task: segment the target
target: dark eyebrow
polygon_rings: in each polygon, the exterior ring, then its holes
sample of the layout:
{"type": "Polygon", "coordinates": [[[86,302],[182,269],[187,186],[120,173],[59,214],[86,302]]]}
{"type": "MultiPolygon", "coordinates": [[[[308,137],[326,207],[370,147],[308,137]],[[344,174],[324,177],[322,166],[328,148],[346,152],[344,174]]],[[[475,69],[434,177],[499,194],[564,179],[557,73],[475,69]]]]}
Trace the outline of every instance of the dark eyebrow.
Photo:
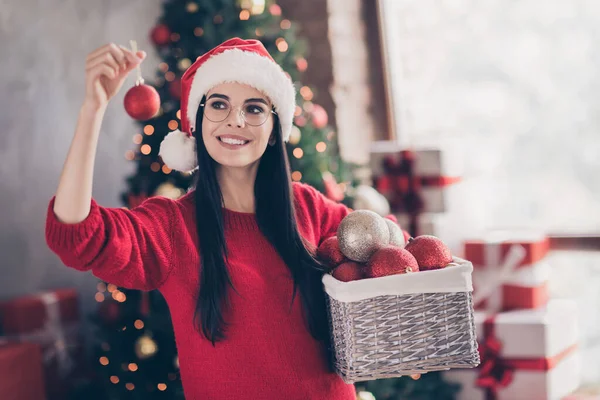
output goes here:
{"type": "Polygon", "coordinates": [[[207,98],[210,99],[214,97],[221,98],[229,101],[231,99],[227,96],[222,94],[214,93],[207,98]]]}
{"type": "MultiPolygon", "coordinates": [[[[262,98],[250,98],[245,100],[245,103],[256,102],[262,103],[268,106],[268,104],[266,100],[262,98]]],[[[230,101],[229,97],[223,94],[216,93],[212,93],[208,98],[209,99],[214,98],[212,97],[221,98],[230,101]]]]}
{"type": "Polygon", "coordinates": [[[265,99],[259,98],[248,98],[250,99],[246,99],[245,103],[253,102],[257,102],[262,103],[268,106],[268,104],[265,99]]]}

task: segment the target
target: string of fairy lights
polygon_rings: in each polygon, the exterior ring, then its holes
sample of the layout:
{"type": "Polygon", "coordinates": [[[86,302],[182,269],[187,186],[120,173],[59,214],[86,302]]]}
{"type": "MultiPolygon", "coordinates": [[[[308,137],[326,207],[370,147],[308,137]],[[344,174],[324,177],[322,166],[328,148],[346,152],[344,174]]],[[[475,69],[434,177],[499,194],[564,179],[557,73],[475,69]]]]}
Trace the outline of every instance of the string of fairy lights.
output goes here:
{"type": "MultiPolygon", "coordinates": [[[[97,284],[97,292],[94,299],[98,302],[104,302],[108,297],[120,303],[124,303],[127,299],[126,295],[113,284],[107,284],[101,282],[97,284]]],[[[135,345],[135,352],[137,357],[142,360],[150,357],[157,352],[158,346],[149,333],[145,333],[137,339],[135,345]]],[[[121,364],[121,369],[126,372],[135,372],[139,370],[139,365],[134,362],[126,362],[121,364]]],[[[143,319],[136,319],[133,324],[133,328],[140,331],[144,329],[145,325],[143,319]]],[[[107,366],[111,363],[108,356],[104,355],[98,358],[98,362],[103,366],[107,366]]],[[[110,382],[115,385],[121,383],[121,378],[117,375],[111,375],[109,378],[110,382]]],[[[168,387],[166,382],[158,382],[155,387],[160,391],[166,391],[168,387]]],[[[101,344],[101,349],[106,353],[110,352],[111,348],[109,343],[105,342],[101,344]]],[[[135,384],[131,382],[124,382],[124,387],[131,391],[135,389],[135,384]]],[[[168,381],[175,381],[178,377],[176,373],[169,373],[167,376],[168,381]]],[[[178,370],[179,366],[179,359],[175,355],[174,361],[174,365],[178,370]]],[[[120,328],[120,331],[127,331],[127,325],[120,328]]]]}
{"type": "MultiPolygon", "coordinates": [[[[301,134],[299,127],[303,127],[307,122],[307,118],[303,113],[311,113],[315,107],[312,101],[314,95],[310,87],[302,86],[299,92],[304,101],[302,107],[297,106],[294,113],[295,119],[289,142],[292,145],[296,145],[300,142],[301,134]]],[[[239,4],[241,8],[238,18],[242,20],[247,20],[253,15],[262,14],[265,10],[265,0],[240,0],[239,4]]],[[[143,133],[135,133],[132,139],[133,143],[140,146],[138,152],[145,156],[152,154],[152,147],[148,144],[143,144],[143,135],[151,136],[155,133],[155,125],[148,124],[143,127],[143,133]]],[[[161,88],[166,82],[179,85],[177,75],[174,71],[170,71],[168,63],[160,62],[157,69],[164,75],[156,79],[156,85],[161,88]]],[[[170,174],[172,170],[157,160],[148,165],[151,170],[156,173],[161,172],[166,175],[170,174]]],[[[177,110],[175,119],[168,121],[167,126],[170,132],[180,128],[181,111],[177,110]]],[[[290,48],[285,38],[279,37],[275,43],[278,51],[284,53],[290,48]]],[[[181,58],[176,65],[181,73],[191,66],[192,62],[189,58],[181,58]]],[[[298,71],[303,73],[308,67],[307,59],[298,56],[295,63],[298,71]]],[[[200,9],[196,2],[189,2],[186,6],[187,13],[195,13],[200,9]]],[[[270,13],[275,16],[281,16],[281,9],[279,5],[273,4],[268,7],[270,13]]],[[[300,159],[304,156],[305,152],[301,147],[297,147],[292,150],[293,157],[300,159]]],[[[124,158],[129,161],[136,161],[136,150],[127,150],[124,158]]],[[[327,143],[320,141],[315,146],[315,151],[322,153],[327,150],[327,143]]],[[[286,30],[291,28],[291,21],[283,18],[280,22],[280,29],[286,30]]],[[[293,181],[302,181],[302,173],[298,171],[293,171],[291,175],[293,181]]],[[[197,37],[201,37],[205,34],[203,27],[196,27],[193,34],[197,37]]],[[[177,43],[180,39],[180,35],[174,32],[170,34],[169,38],[172,43],[177,43]]],[[[213,23],[218,24],[223,22],[223,16],[218,14],[213,17],[213,23]]],[[[256,36],[261,37],[264,33],[258,27],[255,32],[256,36]]],[[[327,140],[332,140],[334,132],[330,132],[327,136],[327,140]]],[[[157,114],[158,117],[164,113],[162,105],[157,114]]]]}

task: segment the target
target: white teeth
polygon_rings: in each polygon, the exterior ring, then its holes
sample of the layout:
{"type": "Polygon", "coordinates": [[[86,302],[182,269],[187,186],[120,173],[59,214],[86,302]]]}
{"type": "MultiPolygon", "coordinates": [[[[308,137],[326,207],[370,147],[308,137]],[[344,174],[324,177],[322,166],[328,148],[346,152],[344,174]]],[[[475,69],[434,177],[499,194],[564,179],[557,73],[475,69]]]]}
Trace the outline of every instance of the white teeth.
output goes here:
{"type": "Polygon", "coordinates": [[[236,145],[242,145],[248,142],[246,141],[240,140],[228,138],[222,138],[221,136],[220,140],[225,143],[236,145]]]}

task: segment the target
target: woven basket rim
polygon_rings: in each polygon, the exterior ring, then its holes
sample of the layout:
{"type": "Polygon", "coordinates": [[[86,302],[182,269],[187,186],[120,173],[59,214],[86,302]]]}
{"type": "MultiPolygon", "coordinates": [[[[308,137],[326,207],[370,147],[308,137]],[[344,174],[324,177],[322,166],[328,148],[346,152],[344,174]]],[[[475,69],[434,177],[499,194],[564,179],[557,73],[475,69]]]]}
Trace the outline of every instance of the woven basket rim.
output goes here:
{"type": "Polygon", "coordinates": [[[378,278],[370,278],[346,282],[340,281],[329,274],[323,274],[322,281],[326,294],[340,302],[354,302],[386,295],[396,296],[425,293],[444,293],[473,292],[472,278],[473,266],[470,261],[457,257],[453,257],[453,264],[439,270],[422,271],[406,274],[391,275],[378,278]]]}

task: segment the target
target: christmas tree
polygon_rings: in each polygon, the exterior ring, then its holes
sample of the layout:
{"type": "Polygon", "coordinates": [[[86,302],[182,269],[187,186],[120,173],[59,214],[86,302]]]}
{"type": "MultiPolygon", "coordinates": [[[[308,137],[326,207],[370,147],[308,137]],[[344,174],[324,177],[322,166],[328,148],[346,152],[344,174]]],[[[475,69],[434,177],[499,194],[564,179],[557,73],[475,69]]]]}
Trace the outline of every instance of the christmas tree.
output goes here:
{"type": "Polygon", "coordinates": [[[238,0],[198,1],[171,0],[164,3],[164,12],[158,23],[150,32],[152,41],[163,61],[159,64],[154,84],[161,98],[161,107],[157,116],[142,123],[141,132],[134,135],[134,142],[140,145],[138,151],[129,151],[125,156],[137,163],[136,172],[127,179],[128,189],[123,195],[123,201],[126,206],[133,207],[149,196],[160,195],[176,197],[189,186],[193,177],[189,174],[183,174],[172,171],[162,164],[158,154],[160,144],[167,132],[180,128],[180,77],[196,58],[228,39],[235,37],[260,40],[275,60],[294,81],[297,89],[297,109],[295,114],[294,127],[287,147],[292,171],[292,180],[308,183],[337,200],[343,200],[344,185],[352,184],[352,166],[342,161],[338,154],[336,134],[328,125],[328,116],[325,110],[313,101],[316,94],[312,88],[299,83],[299,77],[308,67],[305,42],[297,36],[297,28],[291,21],[282,17],[280,8],[276,3],[257,0],[238,0]]]}
{"type": "MultiPolygon", "coordinates": [[[[163,164],[158,154],[160,143],[169,132],[180,128],[180,77],[195,59],[224,41],[233,37],[260,40],[276,61],[291,77],[297,88],[296,110],[293,130],[287,147],[292,179],[310,184],[334,200],[350,204],[352,196],[346,195],[346,189],[355,183],[352,178],[352,165],[344,163],[339,157],[334,130],[329,127],[327,112],[312,100],[317,96],[313,89],[300,83],[301,73],[307,69],[306,45],[297,35],[297,28],[291,21],[282,17],[281,9],[276,3],[257,0],[170,0],[163,3],[163,14],[149,33],[156,50],[163,60],[158,64],[155,79],[146,79],[145,84],[154,86],[160,97],[161,105],[158,113],[150,119],[140,123],[140,131],[133,134],[133,141],[138,147],[127,152],[125,156],[136,164],[135,172],[127,178],[127,188],[122,197],[123,205],[131,209],[149,197],[160,195],[176,199],[185,193],[194,178],[193,174],[172,171],[163,164]]],[[[94,347],[95,378],[92,387],[88,386],[74,398],[128,399],[183,399],[174,336],[167,305],[158,291],[148,293],[118,288],[108,283],[99,283],[96,299],[99,303],[99,312],[92,317],[95,328],[94,347]]]]}

